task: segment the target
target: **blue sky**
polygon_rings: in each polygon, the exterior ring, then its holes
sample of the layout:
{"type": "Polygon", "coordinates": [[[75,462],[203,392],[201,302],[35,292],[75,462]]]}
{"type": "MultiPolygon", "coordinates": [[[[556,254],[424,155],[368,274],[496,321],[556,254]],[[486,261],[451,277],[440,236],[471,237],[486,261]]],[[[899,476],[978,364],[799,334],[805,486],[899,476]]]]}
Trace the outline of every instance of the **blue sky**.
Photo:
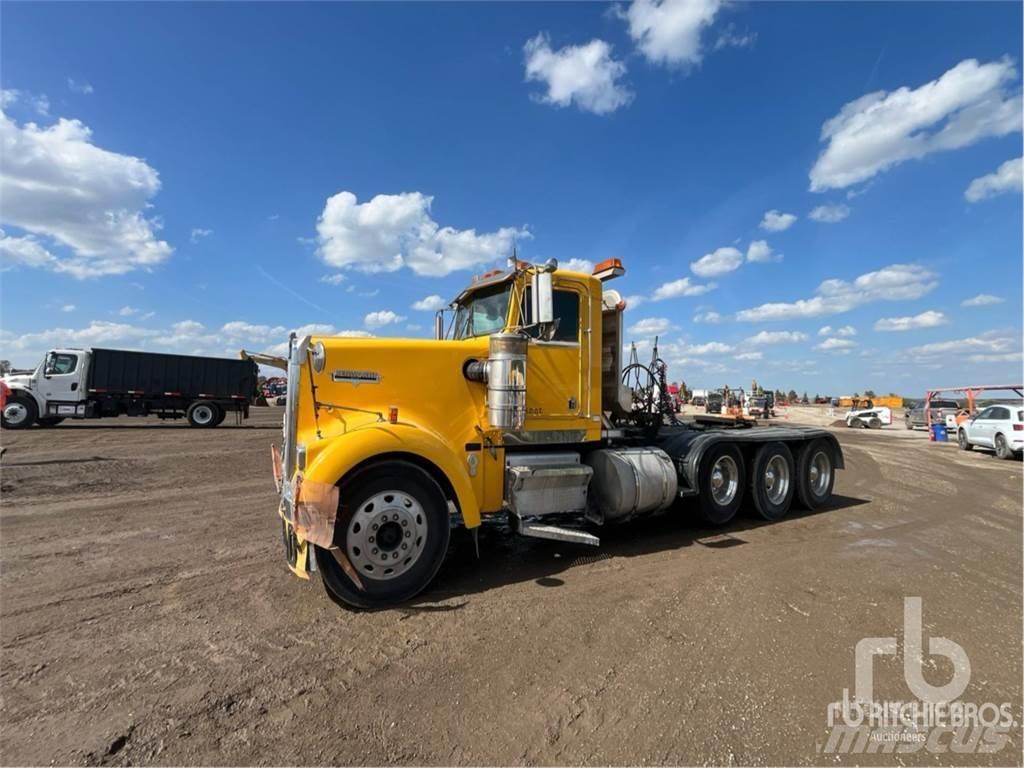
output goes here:
{"type": "Polygon", "coordinates": [[[522,258],[599,261],[613,255],[625,261],[627,276],[611,286],[630,298],[625,323],[644,351],[657,332],[672,375],[698,387],[758,380],[773,387],[834,393],[868,389],[918,395],[927,385],[1021,379],[1021,6],[1017,3],[736,3],[643,1],[632,4],[4,4],[0,44],[4,156],[0,162],[1,356],[28,366],[50,345],[104,345],[218,354],[280,346],[289,329],[422,336],[430,332],[432,295],[451,299],[473,274],[501,261],[514,241],[522,258]]]}

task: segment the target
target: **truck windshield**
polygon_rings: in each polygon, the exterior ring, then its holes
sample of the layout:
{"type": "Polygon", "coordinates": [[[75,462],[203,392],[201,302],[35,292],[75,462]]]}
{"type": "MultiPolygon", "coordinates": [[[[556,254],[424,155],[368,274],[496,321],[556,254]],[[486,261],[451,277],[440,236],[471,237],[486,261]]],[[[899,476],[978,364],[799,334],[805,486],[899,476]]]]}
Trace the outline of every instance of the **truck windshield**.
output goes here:
{"type": "Polygon", "coordinates": [[[463,339],[493,334],[503,329],[506,322],[511,284],[507,282],[502,285],[495,286],[475,292],[459,303],[456,312],[454,327],[454,339],[463,339]]]}

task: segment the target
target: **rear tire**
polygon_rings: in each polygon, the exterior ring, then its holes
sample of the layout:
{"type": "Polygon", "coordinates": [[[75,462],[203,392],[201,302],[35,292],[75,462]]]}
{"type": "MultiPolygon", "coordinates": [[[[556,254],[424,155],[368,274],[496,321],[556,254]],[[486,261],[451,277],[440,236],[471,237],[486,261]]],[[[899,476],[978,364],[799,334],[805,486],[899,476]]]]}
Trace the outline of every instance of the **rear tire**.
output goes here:
{"type": "Polygon", "coordinates": [[[62,423],[65,419],[65,417],[39,417],[37,420],[37,424],[42,427],[52,427],[62,423]]]}
{"type": "Polygon", "coordinates": [[[0,421],[5,429],[17,430],[30,428],[36,421],[38,417],[38,408],[34,400],[28,397],[17,396],[13,398],[9,396],[4,407],[0,421]]]}
{"type": "Polygon", "coordinates": [[[867,429],[879,429],[883,426],[881,420],[877,417],[873,417],[867,421],[867,429]]]}
{"type": "Polygon", "coordinates": [[[959,429],[957,435],[957,442],[960,449],[966,451],[970,451],[973,449],[973,445],[969,441],[965,429],[959,429]]]}
{"type": "Polygon", "coordinates": [[[795,465],[792,453],[786,444],[779,442],[773,442],[763,445],[758,449],[754,459],[750,475],[750,489],[755,508],[764,519],[772,521],[781,519],[789,511],[795,490],[795,465]]]}
{"type": "Polygon", "coordinates": [[[347,606],[365,609],[380,609],[404,603],[423,591],[435,577],[445,558],[451,536],[447,502],[437,482],[421,468],[407,462],[391,461],[367,469],[342,486],[334,543],[348,558],[362,585],[361,590],[346,573],[330,551],[317,547],[316,556],[325,589],[333,600],[347,606]]]}
{"type": "Polygon", "coordinates": [[[1005,436],[1001,434],[997,434],[994,441],[996,456],[1001,459],[1006,460],[1013,459],[1014,453],[1007,442],[1005,436]]]}
{"type": "Polygon", "coordinates": [[[215,427],[219,426],[226,418],[226,412],[224,408],[218,405],[217,408],[218,413],[214,422],[212,426],[215,427]]]}
{"type": "Polygon", "coordinates": [[[797,462],[796,495],[802,507],[812,510],[819,508],[828,502],[831,497],[835,478],[834,455],[831,447],[825,440],[819,439],[813,441],[799,452],[797,462]]]}
{"type": "Polygon", "coordinates": [[[734,518],[742,503],[746,481],[745,468],[742,455],[734,445],[720,444],[711,447],[701,459],[698,477],[700,512],[704,520],[713,525],[724,525],[734,518]]]}
{"type": "Polygon", "coordinates": [[[199,428],[210,428],[215,427],[218,423],[217,418],[220,411],[219,407],[214,403],[203,401],[196,401],[189,406],[186,413],[187,418],[191,426],[199,428]]]}

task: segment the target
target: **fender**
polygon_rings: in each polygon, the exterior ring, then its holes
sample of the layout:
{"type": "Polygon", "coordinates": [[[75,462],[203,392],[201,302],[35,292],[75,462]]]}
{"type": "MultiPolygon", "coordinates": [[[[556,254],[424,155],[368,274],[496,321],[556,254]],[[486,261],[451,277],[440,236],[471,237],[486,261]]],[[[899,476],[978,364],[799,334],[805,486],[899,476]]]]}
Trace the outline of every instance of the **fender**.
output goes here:
{"type": "Polygon", "coordinates": [[[9,386],[9,392],[6,398],[19,397],[28,397],[35,401],[39,413],[44,415],[45,405],[45,401],[41,398],[31,389],[20,386],[9,386]]]}
{"type": "Polygon", "coordinates": [[[304,474],[306,478],[327,484],[335,484],[358,465],[378,455],[403,453],[428,461],[444,474],[454,490],[466,528],[473,528],[480,525],[480,505],[474,491],[466,468],[449,445],[433,433],[409,423],[375,423],[328,439],[312,459],[304,474]]]}

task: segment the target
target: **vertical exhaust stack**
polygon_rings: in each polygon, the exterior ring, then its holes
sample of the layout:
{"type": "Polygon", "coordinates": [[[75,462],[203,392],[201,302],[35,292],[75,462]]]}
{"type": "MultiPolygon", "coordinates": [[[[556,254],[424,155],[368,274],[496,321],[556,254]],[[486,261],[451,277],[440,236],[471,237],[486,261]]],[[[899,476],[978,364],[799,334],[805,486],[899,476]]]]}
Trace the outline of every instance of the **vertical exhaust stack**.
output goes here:
{"type": "Polygon", "coordinates": [[[499,333],[491,336],[486,376],[488,421],[493,428],[500,429],[521,430],[524,424],[526,415],[526,385],[528,337],[519,334],[509,333],[499,333]]]}

